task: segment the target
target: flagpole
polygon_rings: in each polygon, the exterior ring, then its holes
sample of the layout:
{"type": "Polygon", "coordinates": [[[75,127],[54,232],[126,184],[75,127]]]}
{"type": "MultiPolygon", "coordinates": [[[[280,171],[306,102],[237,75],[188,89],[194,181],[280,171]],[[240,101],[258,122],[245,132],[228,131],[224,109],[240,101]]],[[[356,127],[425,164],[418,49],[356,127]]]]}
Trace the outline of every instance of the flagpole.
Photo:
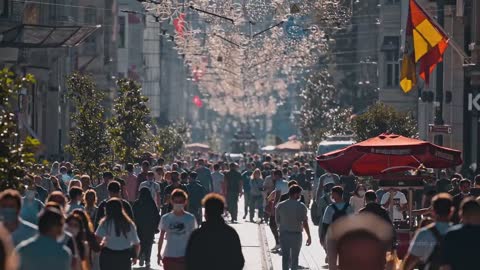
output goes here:
{"type": "MultiPolygon", "coordinates": [[[[442,60],[441,62],[437,64],[436,71],[436,80],[435,103],[435,112],[434,125],[444,125],[443,114],[443,108],[444,76],[444,64],[442,60]]],[[[444,0],[437,0],[437,21],[440,27],[443,29],[444,23],[444,10],[445,4],[444,0]]],[[[437,134],[434,138],[435,144],[439,145],[443,145],[443,134],[437,134]]]]}

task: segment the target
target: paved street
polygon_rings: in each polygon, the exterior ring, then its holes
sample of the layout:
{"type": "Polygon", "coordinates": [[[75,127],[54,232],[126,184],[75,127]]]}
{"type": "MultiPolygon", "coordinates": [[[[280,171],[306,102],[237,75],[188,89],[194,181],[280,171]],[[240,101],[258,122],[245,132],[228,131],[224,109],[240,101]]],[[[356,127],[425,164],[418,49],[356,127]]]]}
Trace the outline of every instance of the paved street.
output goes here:
{"type": "MultiPolygon", "coordinates": [[[[281,259],[281,254],[269,252],[275,245],[274,238],[267,224],[261,224],[251,223],[242,219],[244,214],[243,199],[241,197],[239,204],[239,223],[230,225],[238,232],[241,241],[243,254],[245,258],[245,265],[244,270],[282,270],[281,259]]],[[[318,232],[318,228],[310,222],[310,226],[312,237],[312,245],[309,247],[303,245],[299,259],[300,265],[312,270],[323,269],[325,254],[319,243],[318,232]]],[[[157,233],[152,252],[151,262],[152,264],[151,269],[158,270],[163,268],[157,264],[156,260],[158,237],[157,233]]],[[[137,264],[133,269],[144,269],[137,264]]],[[[306,235],[304,233],[304,243],[306,239],[306,235]]]]}

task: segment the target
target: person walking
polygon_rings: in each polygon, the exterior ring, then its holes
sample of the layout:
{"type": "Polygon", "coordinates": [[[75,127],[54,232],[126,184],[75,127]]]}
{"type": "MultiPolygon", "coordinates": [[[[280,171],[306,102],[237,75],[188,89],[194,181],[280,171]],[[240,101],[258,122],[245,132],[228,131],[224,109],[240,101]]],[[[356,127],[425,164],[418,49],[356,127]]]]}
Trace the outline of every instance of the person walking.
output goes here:
{"type": "Polygon", "coordinates": [[[134,220],[137,227],[137,233],[139,237],[140,241],[140,266],[142,267],[145,265],[148,270],[150,267],[150,260],[155,231],[157,230],[160,219],[159,211],[156,205],[151,196],[150,190],[146,187],[143,187],[140,191],[138,199],[134,202],[133,206],[134,220]]]}
{"type": "Polygon", "coordinates": [[[160,185],[155,180],[155,175],[153,171],[149,171],[147,174],[147,180],[144,181],[140,183],[138,190],[139,188],[139,190],[145,187],[148,188],[151,194],[152,199],[153,199],[157,206],[161,206],[161,202],[160,191],[161,193],[160,185]]]}
{"type": "Polygon", "coordinates": [[[263,193],[263,183],[264,183],[260,169],[257,168],[252,174],[250,178],[251,178],[250,187],[250,222],[254,222],[255,210],[256,208],[258,211],[258,218],[262,221],[264,216],[263,211],[263,200],[264,202],[263,193]]]}
{"type": "Polygon", "coordinates": [[[135,224],[127,214],[123,207],[122,202],[119,198],[111,198],[106,204],[106,215],[100,222],[95,234],[101,241],[102,248],[100,252],[100,270],[110,270],[114,269],[119,270],[131,270],[131,265],[136,263],[140,248],[140,241],[137,234],[135,224]],[[133,249],[133,258],[132,255],[132,247],[133,249]]]}
{"type": "Polygon", "coordinates": [[[307,207],[302,203],[299,200],[302,193],[302,189],[299,185],[294,185],[289,188],[289,199],[278,204],[275,213],[275,218],[279,231],[280,242],[282,253],[282,269],[287,270],[291,269],[296,270],[298,269],[298,259],[302,242],[302,232],[304,229],[308,237],[305,245],[310,246],[311,242],[311,237],[308,224],[307,207]]]}
{"type": "Polygon", "coordinates": [[[83,194],[83,190],[81,188],[77,187],[73,187],[68,192],[70,200],[67,205],[66,213],[69,214],[75,210],[76,209],[84,209],[84,205],[82,205],[83,194]]]}
{"type": "Polygon", "coordinates": [[[103,173],[102,178],[103,179],[102,183],[101,183],[95,187],[94,188],[99,202],[100,201],[101,202],[108,199],[109,192],[108,191],[108,185],[112,180],[113,182],[114,177],[112,173],[108,171],[103,173]]]}
{"type": "Polygon", "coordinates": [[[160,233],[158,244],[158,252],[157,256],[159,266],[162,262],[165,270],[185,270],[185,252],[190,235],[197,226],[195,218],[192,214],[185,211],[184,209],[188,199],[187,193],[184,190],[176,189],[172,192],[171,199],[174,209],[169,213],[165,214],[161,218],[159,227],[160,233]],[[162,256],[161,252],[163,245],[165,239],[167,242],[162,256]]]}
{"type": "Polygon", "coordinates": [[[246,168],[246,169],[242,174],[242,185],[243,189],[244,205],[244,214],[243,219],[247,219],[246,218],[249,212],[250,203],[251,195],[251,186],[250,184],[251,180],[251,176],[254,168],[255,168],[253,163],[247,163],[246,168]]]}
{"type": "Polygon", "coordinates": [[[432,202],[434,216],[435,222],[419,230],[410,244],[409,249],[404,261],[404,266],[403,270],[414,270],[420,263],[426,265],[424,269],[435,270],[439,270],[441,265],[442,255],[442,249],[443,239],[447,232],[450,226],[450,219],[453,213],[453,203],[451,195],[447,193],[441,193],[433,197],[432,202]]]}
{"type": "Polygon", "coordinates": [[[97,205],[97,199],[95,190],[91,189],[88,189],[84,194],[84,196],[83,203],[85,207],[85,211],[88,215],[91,221],[95,221],[96,216],[98,208],[97,205]]]}
{"type": "Polygon", "coordinates": [[[392,224],[392,222],[389,214],[387,210],[377,203],[377,199],[375,191],[371,190],[368,190],[365,194],[365,207],[362,208],[357,212],[362,213],[370,213],[375,215],[384,220],[389,224],[392,224]]]}
{"type": "Polygon", "coordinates": [[[189,182],[187,186],[189,200],[188,201],[188,212],[194,215],[198,224],[202,223],[202,207],[201,202],[207,193],[205,189],[197,179],[197,173],[193,170],[189,175],[189,182]]]}
{"type": "Polygon", "coordinates": [[[207,168],[205,163],[206,163],[204,159],[199,159],[198,162],[198,168],[195,170],[198,176],[198,179],[201,185],[205,188],[207,192],[211,192],[213,190],[212,175],[210,169],[207,168]]]}
{"type": "Polygon", "coordinates": [[[364,195],[365,197],[366,190],[365,186],[362,184],[358,184],[353,194],[350,198],[349,204],[351,205],[355,213],[358,213],[365,205],[365,200],[364,195]]]}
{"type": "Polygon", "coordinates": [[[213,165],[213,169],[214,171],[212,174],[212,178],[213,192],[216,193],[217,193],[223,196],[224,194],[224,176],[220,171],[220,165],[221,164],[217,163],[213,165]]]}
{"type": "MultiPolygon", "coordinates": [[[[113,198],[117,198],[122,204],[122,206],[126,213],[130,219],[133,219],[133,212],[131,206],[129,202],[123,199],[121,199],[121,188],[120,183],[116,181],[113,181],[108,184],[108,190],[110,199],[113,198]]],[[[103,218],[106,214],[106,210],[108,202],[107,200],[103,200],[98,207],[97,212],[95,218],[95,224],[97,228],[99,226],[98,225],[103,218]]]]}
{"type": "Polygon", "coordinates": [[[16,249],[19,256],[20,270],[34,270],[57,269],[72,269],[72,253],[66,246],[58,243],[57,239],[62,236],[64,228],[65,219],[61,211],[52,207],[47,207],[39,214],[38,225],[39,234],[31,238],[20,243],[16,249]]]}
{"type": "Polygon", "coordinates": [[[460,223],[460,216],[459,211],[460,213],[461,204],[464,199],[472,196],[470,192],[471,188],[471,181],[468,179],[462,179],[459,185],[460,193],[459,193],[453,197],[453,204],[455,208],[455,211],[452,218],[452,221],[456,224],[460,223]]]}
{"type": "Polygon", "coordinates": [[[238,167],[236,163],[229,163],[229,171],[225,175],[226,190],[227,202],[227,206],[231,216],[231,222],[236,224],[238,213],[238,200],[242,193],[242,178],[241,174],[237,171],[237,167],[238,167]]]}
{"type": "Polygon", "coordinates": [[[8,189],[0,193],[0,217],[5,228],[10,232],[14,247],[23,241],[28,239],[32,237],[38,233],[38,227],[31,223],[20,218],[20,211],[22,204],[22,200],[20,195],[18,191],[10,189],[8,189]]]}
{"type": "Polygon", "coordinates": [[[22,199],[22,207],[20,213],[20,215],[22,219],[31,223],[36,224],[38,223],[38,215],[44,207],[44,205],[40,200],[36,199],[36,189],[34,185],[30,184],[29,184],[26,191],[25,190],[25,195],[22,199]]]}
{"type": "Polygon", "coordinates": [[[272,249],[273,252],[278,252],[281,246],[280,245],[278,230],[278,227],[276,223],[275,215],[275,211],[276,207],[281,200],[282,195],[288,194],[289,189],[288,184],[283,178],[283,174],[282,171],[277,169],[272,173],[271,178],[274,186],[274,190],[268,195],[267,201],[269,204],[268,211],[270,216],[269,219],[269,226],[274,237],[275,241],[275,245],[272,249]]]}
{"type": "Polygon", "coordinates": [[[134,173],[134,166],[132,163],[128,163],[125,168],[127,173],[123,177],[124,180],[125,178],[126,183],[125,187],[126,191],[126,195],[127,195],[125,199],[132,203],[136,200],[139,184],[137,176],[134,173]]]}
{"type": "Polygon", "coordinates": [[[186,266],[186,270],[221,270],[225,269],[232,270],[239,270],[243,269],[245,262],[242,251],[240,239],[236,231],[230,226],[226,224],[222,216],[225,205],[224,198],[218,194],[212,193],[206,196],[202,203],[205,209],[205,217],[206,221],[202,224],[200,228],[195,230],[191,235],[188,242],[185,255],[186,266]]]}

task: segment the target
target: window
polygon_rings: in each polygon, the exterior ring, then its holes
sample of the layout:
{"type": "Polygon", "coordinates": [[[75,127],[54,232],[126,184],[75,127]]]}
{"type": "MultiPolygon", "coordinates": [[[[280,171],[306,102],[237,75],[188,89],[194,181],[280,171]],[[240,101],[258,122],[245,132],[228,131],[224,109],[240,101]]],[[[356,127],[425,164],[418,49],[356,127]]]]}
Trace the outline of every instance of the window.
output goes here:
{"type": "Polygon", "coordinates": [[[118,48],[126,48],[126,16],[119,16],[118,19],[118,26],[119,24],[118,31],[118,37],[119,39],[118,48]]]}
{"type": "Polygon", "coordinates": [[[399,60],[399,54],[398,50],[392,50],[390,51],[385,51],[386,74],[386,86],[392,87],[400,85],[399,84],[400,67],[399,60]]]}
{"type": "Polygon", "coordinates": [[[400,2],[400,0],[385,0],[385,4],[388,5],[399,4],[400,2]]]}
{"type": "Polygon", "coordinates": [[[0,0],[0,17],[7,17],[9,14],[9,0],[0,0]]]}

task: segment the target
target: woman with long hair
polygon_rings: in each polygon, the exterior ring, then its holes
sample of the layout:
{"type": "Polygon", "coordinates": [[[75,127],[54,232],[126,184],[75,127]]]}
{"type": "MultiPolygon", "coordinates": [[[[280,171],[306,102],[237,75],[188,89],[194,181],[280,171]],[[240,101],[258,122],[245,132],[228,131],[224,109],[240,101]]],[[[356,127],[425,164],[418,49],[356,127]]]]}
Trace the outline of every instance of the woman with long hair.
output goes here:
{"type": "Polygon", "coordinates": [[[159,211],[155,203],[152,198],[150,191],[147,187],[143,187],[140,191],[138,199],[134,202],[133,206],[134,220],[137,227],[137,233],[139,237],[140,241],[140,266],[142,267],[145,265],[148,270],[150,267],[150,260],[152,247],[153,243],[154,235],[157,229],[160,218],[159,211]]]}
{"type": "Polygon", "coordinates": [[[97,211],[98,210],[97,201],[97,196],[95,190],[92,189],[88,189],[84,194],[83,202],[84,204],[86,213],[87,213],[90,218],[90,220],[95,220],[97,211]]]}
{"type": "Polygon", "coordinates": [[[99,269],[99,258],[98,254],[100,251],[100,244],[95,236],[93,224],[88,214],[84,210],[76,209],[71,213],[79,216],[82,220],[84,227],[85,240],[88,245],[88,250],[85,252],[89,262],[90,262],[90,269],[97,270],[99,269]]]}
{"type": "Polygon", "coordinates": [[[131,270],[131,265],[136,263],[138,257],[140,246],[140,241],[137,234],[135,224],[128,216],[123,208],[121,199],[113,198],[106,203],[106,215],[100,222],[96,232],[97,239],[101,242],[100,263],[100,270],[131,270]],[[133,247],[134,252],[132,255],[132,248],[133,247]]]}
{"type": "Polygon", "coordinates": [[[358,213],[365,205],[365,199],[364,197],[367,189],[366,189],[365,185],[361,184],[358,184],[355,190],[350,198],[349,204],[351,205],[354,210],[355,213],[358,213]]]}
{"type": "Polygon", "coordinates": [[[263,195],[263,186],[264,182],[260,169],[256,168],[253,172],[251,176],[250,191],[250,222],[254,222],[255,209],[258,209],[258,216],[261,222],[263,219],[263,200],[264,202],[263,195]]]}

